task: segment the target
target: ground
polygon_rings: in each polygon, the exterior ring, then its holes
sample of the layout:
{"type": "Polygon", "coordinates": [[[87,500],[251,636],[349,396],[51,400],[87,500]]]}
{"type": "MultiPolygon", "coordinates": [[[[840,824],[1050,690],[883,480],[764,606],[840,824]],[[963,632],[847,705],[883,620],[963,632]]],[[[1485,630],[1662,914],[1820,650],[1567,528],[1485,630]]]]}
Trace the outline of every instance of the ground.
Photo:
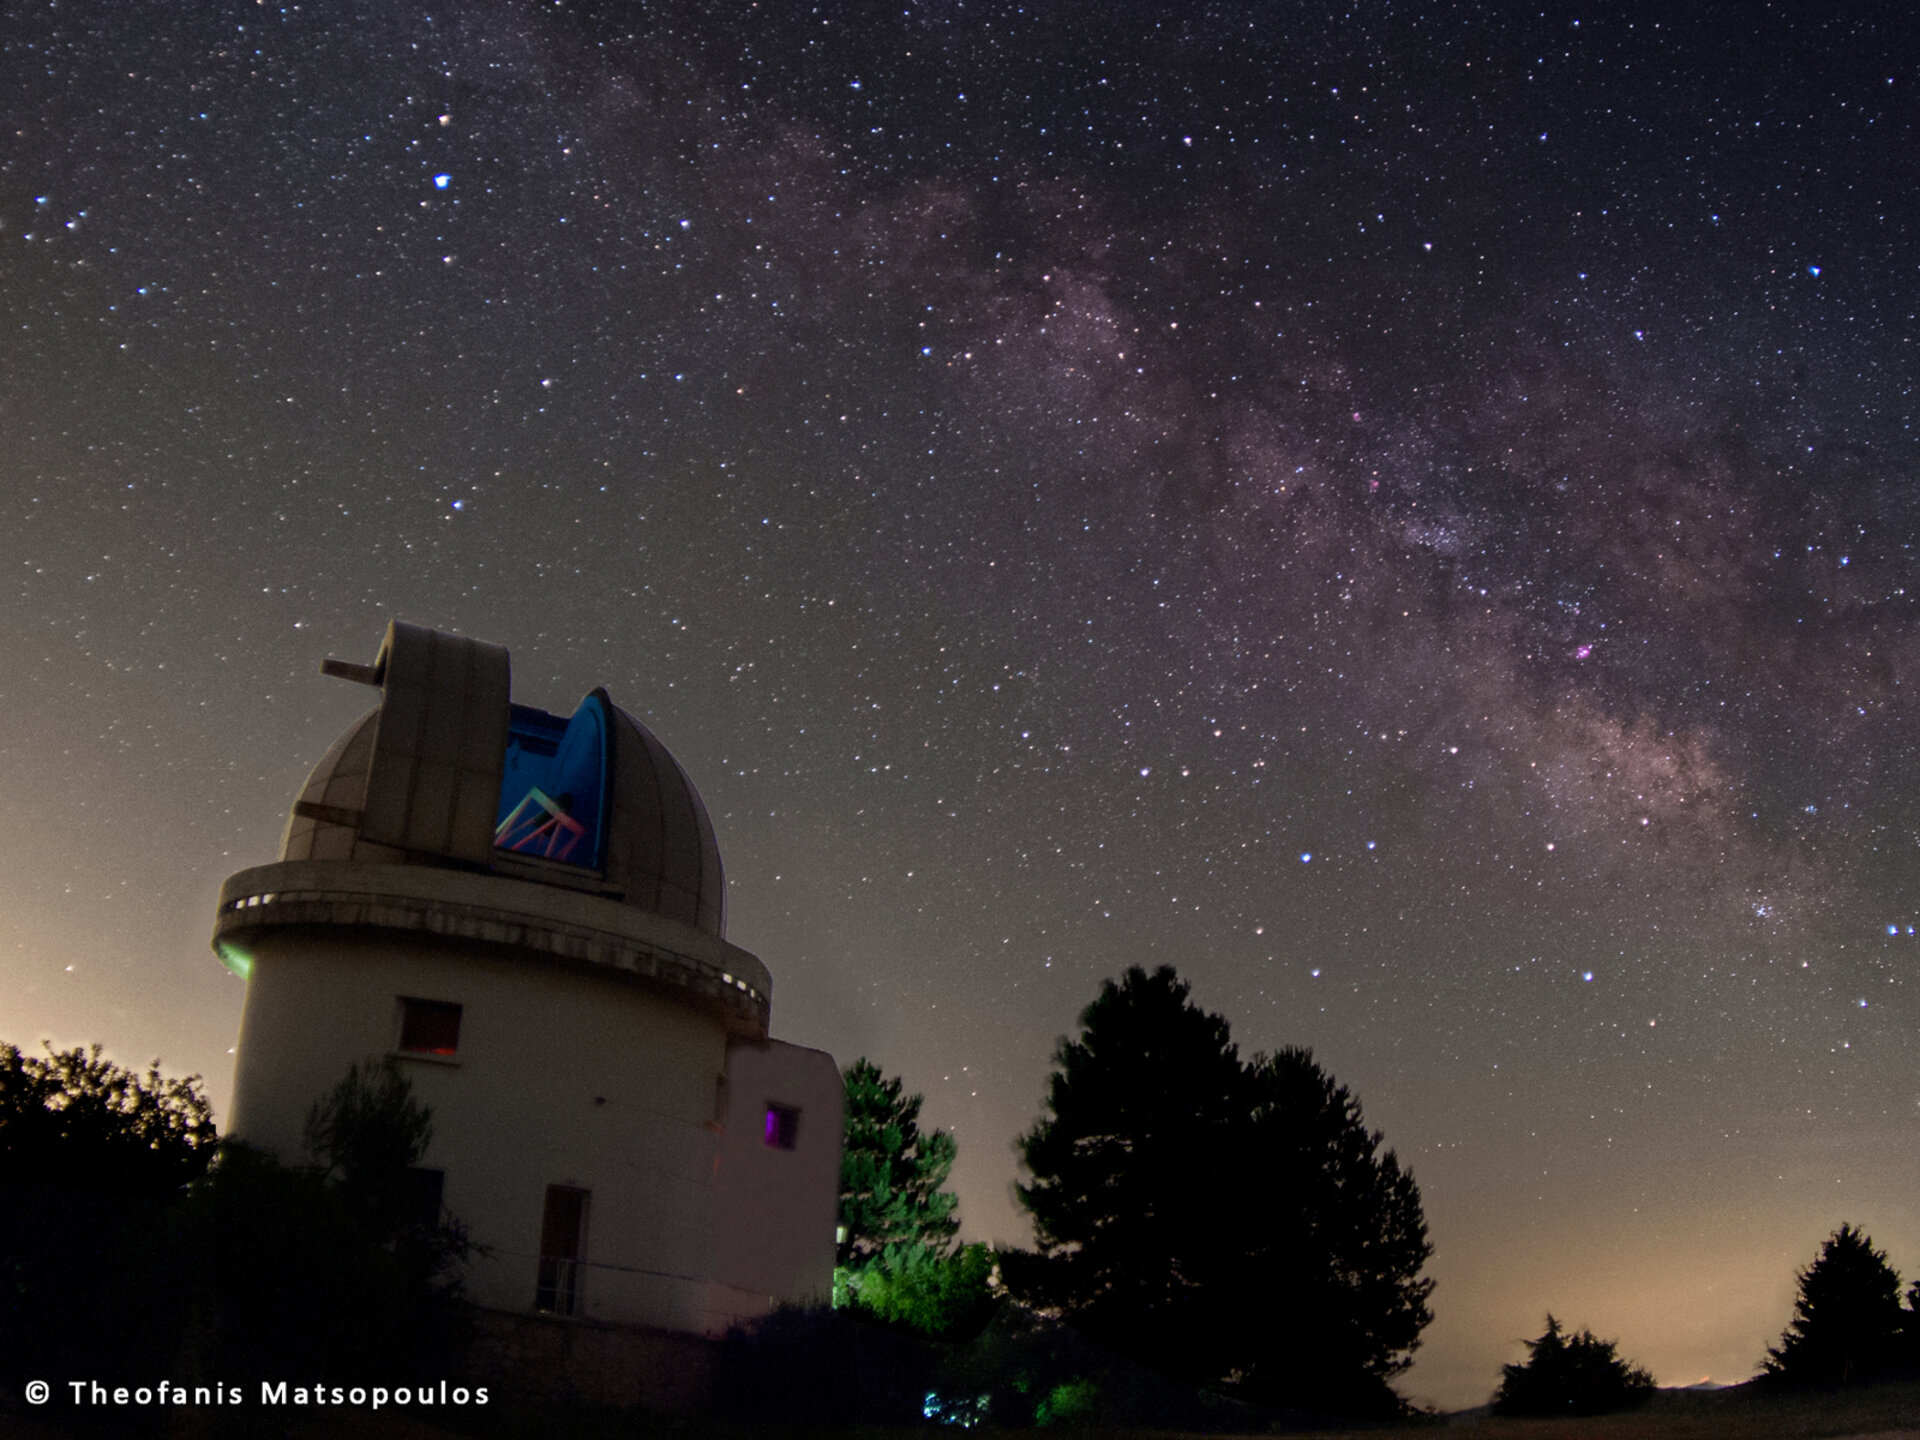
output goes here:
{"type": "MultiPolygon", "coordinates": [[[[1359,1431],[1294,1432],[1296,1440],[1351,1440],[1356,1433],[1385,1440],[1670,1440],[1920,1440],[1920,1382],[1863,1387],[1819,1395],[1775,1396],[1740,1387],[1711,1393],[1661,1392],[1642,1410],[1612,1416],[1557,1419],[1501,1419],[1474,1411],[1359,1431]]],[[[274,1430],[289,1440],[544,1440],[557,1432],[583,1440],[783,1440],[767,1430],[610,1412],[557,1415],[551,1407],[501,1406],[484,1415],[475,1412],[456,1426],[433,1425],[396,1416],[334,1415],[274,1430]]],[[[0,1440],[71,1440],[90,1433],[53,1423],[54,1418],[0,1411],[0,1440]]],[[[1172,1440],[1168,1433],[1107,1429],[1068,1431],[1080,1440],[1172,1440]]],[[[849,1440],[899,1440],[943,1434],[935,1427],[859,1430],[849,1440]]],[[[784,1440],[826,1440],[818,1431],[794,1431],[784,1440]]]]}

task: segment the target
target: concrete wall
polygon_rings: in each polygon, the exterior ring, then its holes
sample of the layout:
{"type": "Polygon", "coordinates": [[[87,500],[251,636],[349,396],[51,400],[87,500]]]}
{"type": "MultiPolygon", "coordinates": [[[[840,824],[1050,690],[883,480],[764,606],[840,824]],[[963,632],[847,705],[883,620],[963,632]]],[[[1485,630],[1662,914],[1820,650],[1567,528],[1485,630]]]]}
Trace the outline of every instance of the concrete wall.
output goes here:
{"type": "Polygon", "coordinates": [[[729,1048],[721,1143],[717,1161],[717,1274],[725,1283],[778,1301],[828,1303],[830,1297],[838,1207],[843,1126],[843,1085],[834,1059],[824,1052],[770,1040],[758,1043],[737,1041],[729,1048]],[[799,1112],[793,1150],[774,1148],[766,1140],[765,1115],[773,1104],[799,1112]]]}
{"type": "Polygon", "coordinates": [[[734,1047],[731,1084],[726,1034],[720,1021],[621,974],[493,947],[363,928],[296,927],[257,934],[238,1050],[231,1133],[297,1161],[306,1111],[340,1079],[351,1060],[395,1054],[402,995],[463,1006],[458,1053],[450,1060],[400,1056],[397,1061],[435,1120],[426,1165],[446,1171],[444,1201],[486,1251],[470,1263],[467,1293],[479,1304],[519,1312],[533,1307],[545,1187],[559,1183],[590,1190],[582,1317],[712,1335],[774,1301],[818,1294],[830,1283],[839,1163],[840,1085],[830,1056],[789,1046],[734,1047]],[[769,1097],[802,1110],[801,1146],[790,1153],[762,1143],[761,1115],[769,1097]]]}
{"type": "MultiPolygon", "coordinates": [[[[713,1399],[720,1347],[714,1340],[654,1329],[555,1319],[543,1316],[481,1312],[476,1315],[476,1332],[467,1359],[474,1376],[509,1394],[523,1398],[612,1407],[639,1407],[656,1412],[683,1413],[697,1409],[713,1399]]],[[[636,1426],[636,1434],[652,1433],[636,1426]]]]}
{"type": "Polygon", "coordinates": [[[468,1297],[486,1307],[532,1309],[546,1185],[573,1185],[590,1191],[583,1314],[681,1330],[710,1305],[712,1130],[727,1045],[721,1025],[617,977],[409,939],[383,939],[378,930],[263,936],[255,949],[234,1074],[233,1135],[298,1159],[306,1108],[338,1083],[352,1059],[393,1055],[399,1034],[399,995],[461,1003],[461,1040],[454,1060],[400,1056],[397,1063],[434,1116],[434,1138],[422,1163],[445,1171],[445,1203],[486,1251],[468,1264],[468,1297]]]}

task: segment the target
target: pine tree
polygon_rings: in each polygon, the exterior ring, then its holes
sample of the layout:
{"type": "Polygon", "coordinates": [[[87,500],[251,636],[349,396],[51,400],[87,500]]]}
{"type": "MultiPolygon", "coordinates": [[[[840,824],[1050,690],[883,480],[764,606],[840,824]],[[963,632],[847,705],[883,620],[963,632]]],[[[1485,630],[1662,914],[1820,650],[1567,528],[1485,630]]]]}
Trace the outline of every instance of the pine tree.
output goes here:
{"type": "Polygon", "coordinates": [[[1387,1381],[1404,1368],[1426,1322],[1431,1283],[1418,1275],[1430,1252],[1417,1187],[1363,1123],[1358,1102],[1300,1049],[1242,1064],[1225,1020],[1188,1003],[1189,987],[1164,966],[1150,975],[1137,968],[1105,986],[1082,1016],[1079,1038],[1060,1041],[1047,1091],[1047,1113],[1019,1143],[1031,1180],[1017,1192],[1033,1216],[1039,1253],[1001,1257],[1010,1287],[1123,1352],[1184,1379],[1282,1403],[1359,1413],[1389,1411],[1399,1404],[1387,1381]]]}
{"type": "Polygon", "coordinates": [[[1547,1314],[1547,1330],[1539,1339],[1525,1342],[1530,1356],[1525,1363],[1503,1366],[1502,1381],[1492,1403],[1493,1412],[1504,1415],[1592,1415],[1612,1412],[1642,1403],[1652,1395],[1655,1383],[1648,1372],[1617,1357],[1616,1342],[1598,1340],[1589,1329],[1568,1336],[1553,1315],[1547,1314]]]}
{"type": "Polygon", "coordinates": [[[1250,1142],[1237,1152],[1244,1167],[1240,1193],[1253,1201],[1238,1228],[1245,1238],[1245,1283],[1292,1299],[1247,1336],[1236,1359],[1248,1390],[1269,1395],[1309,1397],[1337,1409],[1377,1410],[1387,1398],[1387,1381],[1407,1368],[1431,1315],[1427,1302],[1434,1284],[1420,1274],[1431,1252],[1417,1185],[1391,1150],[1381,1151],[1382,1134],[1367,1129],[1358,1100],[1320,1067],[1308,1050],[1289,1047],[1248,1067],[1254,1107],[1246,1122],[1250,1142]]]}
{"type": "Polygon", "coordinates": [[[843,1150],[841,1220],[833,1303],[875,1321],[937,1340],[965,1339],[981,1330],[998,1303],[991,1283],[996,1261],[983,1243],[955,1248],[957,1197],[942,1189],[956,1157],[956,1143],[947,1131],[920,1132],[921,1095],[903,1095],[903,1083],[862,1058],[845,1072],[846,1117],[843,1150]]]}
{"type": "Polygon", "coordinates": [[[1033,1219],[1039,1255],[1005,1257],[1011,1287],[1042,1305],[1060,1310],[1088,1333],[1184,1378],[1204,1377],[1232,1325],[1221,1313],[1212,1267],[1213,1237],[1226,1228],[1218,1209],[1229,1196],[1223,1160],[1244,1105],[1242,1069],[1225,1021],[1187,1003],[1188,987],[1166,966],[1149,975],[1131,968],[1117,985],[1108,981],[1082,1015],[1080,1038],[1060,1041],[1046,1094],[1047,1114],[1018,1144],[1031,1180],[1016,1190],[1033,1219]]]}
{"type": "Polygon", "coordinates": [[[904,1094],[901,1078],[888,1078],[864,1057],[845,1071],[845,1126],[842,1169],[841,1230],[836,1263],[855,1269],[900,1246],[921,1247],[945,1256],[957,1231],[956,1196],[942,1190],[957,1154],[952,1135],[938,1130],[923,1135],[918,1125],[922,1096],[904,1094]]]}
{"type": "Polygon", "coordinates": [[[1766,1375],[1779,1383],[1813,1385],[1838,1384],[1882,1374],[1899,1365],[1907,1316],[1900,1305],[1900,1277],[1864,1232],[1848,1223],[1826,1240],[1815,1262],[1800,1274],[1794,1316],[1778,1345],[1770,1349],[1762,1365],[1766,1375]]]}

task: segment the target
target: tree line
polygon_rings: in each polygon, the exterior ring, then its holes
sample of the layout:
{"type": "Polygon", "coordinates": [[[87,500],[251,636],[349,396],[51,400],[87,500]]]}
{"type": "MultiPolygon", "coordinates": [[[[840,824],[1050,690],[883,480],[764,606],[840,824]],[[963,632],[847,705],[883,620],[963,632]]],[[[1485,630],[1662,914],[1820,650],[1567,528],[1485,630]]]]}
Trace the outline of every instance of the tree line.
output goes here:
{"type": "Polygon", "coordinates": [[[875,1319],[948,1340],[979,1329],[999,1296],[1066,1323],[1121,1354],[1189,1384],[1250,1401],[1332,1414],[1389,1415],[1402,1408],[1390,1382],[1408,1366],[1430,1316],[1431,1281],[1420,1274],[1431,1251],[1416,1181],[1364,1121],[1359,1101],[1302,1048],[1242,1058],[1225,1019],[1191,1004],[1189,986],[1170,967],[1133,969],[1105,985],[1055,1051],[1041,1119],[1016,1142],[1027,1179],[1015,1188],[1034,1225],[1035,1247],[989,1255],[984,1246],[955,1247],[954,1197],[940,1191],[955,1157],[951,1136],[918,1129],[919,1100],[863,1059],[848,1069],[838,1301],[875,1319]]]}
{"type": "MultiPolygon", "coordinates": [[[[1028,1252],[959,1244],[955,1197],[944,1188],[957,1151],[951,1135],[919,1126],[920,1098],[864,1060],[848,1067],[836,1300],[849,1313],[908,1334],[951,1343],[977,1336],[1009,1302],[1178,1381],[1249,1400],[1350,1413],[1389,1413],[1399,1404],[1391,1388],[1429,1319],[1426,1228],[1414,1179],[1365,1125],[1358,1100],[1301,1049],[1242,1058],[1223,1019],[1191,1004],[1188,985],[1168,967],[1108,981],[1056,1052],[1042,1117],[1019,1141],[1036,1241],[1028,1252]]],[[[89,1223],[103,1268],[145,1277],[157,1309],[114,1343],[157,1344],[186,1332],[234,1373],[301,1360],[336,1369],[418,1354],[430,1336],[452,1346],[464,1235],[446,1216],[417,1214],[406,1179],[431,1138],[431,1118],[390,1065],[356,1066],[309,1114],[306,1158],[294,1164],[217,1139],[200,1082],[126,1071],[91,1050],[28,1055],[0,1046],[0,1178],[44,1191],[84,1191],[136,1205],[123,1223],[89,1223]]],[[[97,1333],[97,1289],[67,1283],[81,1237],[62,1201],[7,1210],[8,1302],[0,1330],[22,1364],[52,1341],[97,1333]],[[18,1217],[37,1213],[43,1243],[32,1243],[18,1217]]],[[[1088,1402],[1088,1381],[1068,1373],[1033,1401],[1063,1417],[1088,1402]]]]}
{"type": "MultiPolygon", "coordinates": [[[[1191,1005],[1188,985],[1166,967],[1108,981],[1055,1052],[1041,1120],[1016,1143],[1028,1178],[1015,1188],[1035,1227],[1033,1251],[956,1247],[955,1197],[941,1191],[956,1156],[952,1136],[919,1130],[920,1099],[863,1058],[847,1071],[848,1112],[837,1303],[882,1323],[946,1341],[977,1332],[998,1303],[1013,1302],[1061,1319],[1144,1363],[1198,1386],[1286,1407],[1349,1415],[1385,1415],[1403,1408],[1389,1382],[1407,1368],[1428,1320],[1433,1282],[1419,1273],[1431,1252],[1415,1179],[1365,1126],[1358,1100],[1300,1048],[1240,1059],[1225,1020],[1191,1005]]],[[[1920,1279],[1907,1288],[1862,1230],[1843,1224],[1799,1275],[1793,1320],[1758,1363],[1761,1384],[1787,1390],[1920,1375],[1920,1279]]],[[[1653,1376],[1589,1330],[1569,1331],[1551,1313],[1521,1362],[1503,1366],[1491,1409],[1506,1415],[1600,1414],[1640,1405],[1655,1392],[1653,1376]]]]}
{"type": "MultiPolygon", "coordinates": [[[[1087,1374],[1034,1359],[1068,1332],[1183,1385],[1273,1408],[1376,1417],[1404,1410],[1391,1382],[1408,1367],[1431,1315],[1430,1245],[1416,1180],[1364,1120],[1359,1100],[1302,1048],[1241,1057],[1226,1020],[1192,1004],[1188,983],[1164,966],[1108,980],[1055,1051],[1038,1121],[1016,1142],[1025,1176],[1015,1191],[1033,1221],[1032,1249],[960,1244],[957,1199],[946,1187],[958,1150],[952,1134],[920,1125],[922,1098],[864,1058],[847,1067],[841,1204],[834,1309],[902,1337],[1018,1356],[1020,1404],[1035,1419],[1085,1417],[1096,1387],[1087,1374]]],[[[30,1368],[103,1343],[130,1355],[185,1343],[199,1368],[237,1375],[299,1361],[366,1373],[428,1355],[447,1365],[463,1344],[458,1298],[466,1235],[450,1216],[422,1213],[411,1177],[430,1140],[433,1122],[390,1062],[355,1066],[308,1114],[305,1160],[291,1164],[219,1139],[199,1079],[136,1073],[82,1048],[36,1054],[0,1047],[0,1350],[30,1368]]],[[[1802,1272],[1792,1321],[1760,1363],[1765,1384],[1815,1386],[1920,1374],[1920,1280],[1908,1288],[1861,1229],[1843,1224],[1802,1272]]],[[[1589,1331],[1568,1332],[1552,1314],[1523,1362],[1503,1367],[1493,1409],[1510,1414],[1601,1413],[1645,1400],[1653,1378],[1589,1331]]]]}
{"type": "Polygon", "coordinates": [[[416,1167],[432,1137],[432,1118],[391,1063],[355,1064],[306,1116],[305,1155],[290,1162],[218,1137],[199,1076],[169,1080],[154,1065],[144,1076],[104,1059],[98,1046],[32,1054],[0,1043],[0,1368],[11,1379],[92,1372],[109,1355],[118,1369],[232,1383],[299,1373],[348,1378],[360,1384],[416,1373],[454,1374],[468,1338],[459,1280],[468,1242],[458,1222],[420,1203],[416,1167]]]}
{"type": "MultiPolygon", "coordinates": [[[[1779,1340],[1760,1360],[1758,1380],[1763,1387],[1781,1390],[1833,1389],[1851,1384],[1920,1377],[1920,1279],[1902,1292],[1900,1276],[1863,1230],[1845,1222],[1823,1244],[1817,1257],[1797,1275],[1797,1295],[1792,1318],[1779,1340]]],[[[1546,1334],[1526,1344],[1530,1355],[1524,1363],[1506,1366],[1492,1406],[1496,1413],[1519,1415],[1600,1414],[1635,1406],[1651,1396],[1655,1384],[1647,1371],[1618,1357],[1616,1342],[1598,1340],[1589,1330],[1570,1336],[1549,1313],[1546,1334]]]]}

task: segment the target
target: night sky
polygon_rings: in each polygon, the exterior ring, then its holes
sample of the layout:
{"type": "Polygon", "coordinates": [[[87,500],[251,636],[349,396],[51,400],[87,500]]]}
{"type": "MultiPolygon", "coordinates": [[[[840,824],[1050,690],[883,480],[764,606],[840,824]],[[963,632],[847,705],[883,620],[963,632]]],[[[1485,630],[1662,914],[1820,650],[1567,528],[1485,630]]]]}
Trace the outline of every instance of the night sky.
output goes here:
{"type": "Polygon", "coordinates": [[[1403,1391],[1449,1405],[1481,1402],[1550,1308],[1676,1383],[1745,1378],[1787,1322],[1795,1270],[1844,1219],[1920,1267],[1920,800],[1916,308],[1920,303],[1920,71],[1904,7],[1094,3],[122,4],[8,5],[0,50],[0,1039],[103,1043],[120,1060],[200,1073],[224,1105],[242,990],[207,947],[223,876],[271,858],[298,784],[368,693],[318,675],[322,656],[369,662],[391,616],[506,643],[518,700],[565,713],[601,682],[675,750],[711,809],[731,878],[731,935],[773,970],[775,1033],[898,1072],[960,1141],[957,1187],[969,1236],[1022,1241],[1013,1138],[1036,1117],[1054,1040],[1123,966],[1173,963],[1247,1051],[1311,1045],[1419,1179],[1433,1236],[1436,1320],[1403,1391]]]}

